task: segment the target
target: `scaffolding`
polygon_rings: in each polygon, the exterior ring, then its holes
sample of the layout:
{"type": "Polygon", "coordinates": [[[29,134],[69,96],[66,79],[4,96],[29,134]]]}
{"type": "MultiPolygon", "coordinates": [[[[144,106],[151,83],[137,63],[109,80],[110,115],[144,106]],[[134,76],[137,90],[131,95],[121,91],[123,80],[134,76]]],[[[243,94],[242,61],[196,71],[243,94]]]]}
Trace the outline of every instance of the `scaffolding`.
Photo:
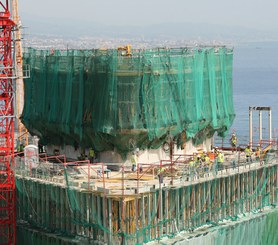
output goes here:
{"type": "Polygon", "coordinates": [[[173,155],[172,160],[163,160],[156,164],[138,163],[136,171],[132,172],[126,166],[122,166],[120,171],[112,171],[102,163],[91,164],[88,160],[80,161],[68,161],[64,155],[54,156],[40,155],[40,161],[37,167],[33,168],[25,164],[23,156],[16,158],[17,169],[16,176],[16,184],[18,192],[18,218],[29,223],[28,232],[34,229],[42,229],[46,232],[45,236],[49,237],[49,233],[63,234],[63,239],[72,238],[72,244],[78,241],[82,244],[90,244],[97,241],[109,244],[141,244],[173,236],[182,231],[191,231],[205,225],[213,226],[224,220],[237,220],[240,214],[257,211],[269,206],[276,206],[278,199],[277,185],[278,159],[277,151],[273,142],[273,147],[268,150],[268,155],[262,156],[260,160],[253,158],[251,162],[247,162],[241,152],[233,153],[226,152],[225,162],[216,169],[205,166],[196,171],[189,168],[189,160],[193,155],[173,155]],[[159,176],[163,171],[163,181],[159,176]]]}
{"type": "Polygon", "coordinates": [[[99,152],[116,150],[124,158],[131,151],[130,146],[127,142],[131,142],[140,149],[158,149],[169,136],[173,137],[179,146],[192,139],[196,145],[211,137],[215,132],[223,136],[231,125],[235,116],[233,105],[232,88],[232,68],[233,50],[227,47],[209,46],[207,47],[160,48],[141,50],[132,50],[132,55],[120,55],[118,50],[45,50],[27,49],[24,53],[24,63],[30,66],[31,74],[30,79],[25,79],[25,103],[22,116],[23,121],[30,133],[39,137],[42,145],[67,145],[88,148],[92,147],[99,152]]]}

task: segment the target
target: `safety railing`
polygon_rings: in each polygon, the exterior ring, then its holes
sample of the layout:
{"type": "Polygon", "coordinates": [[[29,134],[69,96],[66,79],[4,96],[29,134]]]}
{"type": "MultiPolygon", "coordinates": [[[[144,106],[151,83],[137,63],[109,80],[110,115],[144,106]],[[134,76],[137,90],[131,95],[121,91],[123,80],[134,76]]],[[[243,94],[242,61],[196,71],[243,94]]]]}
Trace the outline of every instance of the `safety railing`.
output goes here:
{"type": "MultiPolygon", "coordinates": [[[[191,167],[189,163],[195,154],[174,154],[170,160],[162,160],[158,163],[137,163],[136,171],[131,171],[122,165],[120,171],[110,171],[104,163],[95,163],[91,164],[89,160],[67,162],[65,155],[49,156],[45,153],[39,154],[39,163],[37,167],[33,168],[25,165],[23,151],[14,155],[16,164],[16,174],[27,177],[42,179],[49,181],[66,184],[69,188],[80,188],[92,191],[98,191],[110,196],[135,196],[143,192],[151,191],[152,188],[160,188],[177,184],[204,180],[210,178],[216,178],[223,175],[228,175],[247,171],[270,164],[277,163],[278,155],[274,143],[264,155],[256,156],[254,151],[249,158],[246,158],[246,154],[242,151],[227,154],[224,161],[220,163],[216,157],[214,161],[196,163],[191,167]]],[[[263,141],[261,145],[270,143],[263,141]]]]}

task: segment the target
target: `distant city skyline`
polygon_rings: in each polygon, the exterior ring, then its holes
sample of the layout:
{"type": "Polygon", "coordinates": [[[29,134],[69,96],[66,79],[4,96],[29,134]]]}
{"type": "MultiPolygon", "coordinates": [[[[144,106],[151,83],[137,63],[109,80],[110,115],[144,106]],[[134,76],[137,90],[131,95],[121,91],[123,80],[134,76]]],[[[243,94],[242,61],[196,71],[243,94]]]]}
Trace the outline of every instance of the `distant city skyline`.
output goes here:
{"type": "Polygon", "coordinates": [[[268,0],[264,1],[258,0],[235,0],[231,1],[219,0],[197,0],[193,1],[179,0],[166,1],[164,0],[104,0],[84,0],[80,1],[72,0],[50,0],[46,1],[38,0],[27,0],[23,1],[19,1],[19,12],[23,22],[28,20],[28,24],[49,20],[54,20],[58,23],[67,20],[69,26],[76,21],[80,23],[80,25],[99,24],[107,25],[142,26],[166,23],[189,23],[196,24],[200,23],[213,24],[220,24],[226,26],[235,26],[265,31],[278,32],[278,17],[277,13],[278,5],[278,1],[274,0],[268,0]]]}

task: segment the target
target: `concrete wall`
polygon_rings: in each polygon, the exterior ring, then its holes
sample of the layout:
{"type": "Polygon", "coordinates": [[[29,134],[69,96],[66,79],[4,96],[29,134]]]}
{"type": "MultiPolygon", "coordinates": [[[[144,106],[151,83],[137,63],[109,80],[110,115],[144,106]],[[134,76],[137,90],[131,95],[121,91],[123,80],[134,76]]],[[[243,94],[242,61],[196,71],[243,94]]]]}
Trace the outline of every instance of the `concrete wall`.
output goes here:
{"type": "MultiPolygon", "coordinates": [[[[138,156],[138,163],[155,163],[159,164],[161,160],[170,160],[169,150],[168,152],[163,149],[162,145],[159,149],[149,149],[143,150],[139,149],[138,156]]],[[[99,152],[97,157],[96,162],[111,163],[123,163],[127,166],[131,165],[131,159],[133,152],[130,152],[125,160],[121,156],[120,154],[115,151],[106,151],[104,152],[99,152]]],[[[189,140],[186,144],[184,149],[179,148],[175,144],[173,154],[192,154],[200,150],[204,150],[209,151],[211,148],[212,138],[207,139],[201,144],[197,146],[194,146],[192,140],[189,140]]],[[[82,152],[81,148],[76,149],[72,146],[57,146],[51,145],[46,147],[47,154],[54,154],[55,150],[58,150],[60,154],[65,154],[68,158],[77,159],[82,152]]],[[[85,153],[88,157],[89,149],[85,149],[85,153]]]]}

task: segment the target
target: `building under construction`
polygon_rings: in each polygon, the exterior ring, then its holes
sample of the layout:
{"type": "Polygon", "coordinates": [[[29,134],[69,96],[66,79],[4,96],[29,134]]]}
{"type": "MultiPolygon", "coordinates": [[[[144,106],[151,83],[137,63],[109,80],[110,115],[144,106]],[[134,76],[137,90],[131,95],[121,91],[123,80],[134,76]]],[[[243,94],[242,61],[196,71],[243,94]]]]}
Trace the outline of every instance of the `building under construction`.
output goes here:
{"type": "Polygon", "coordinates": [[[189,162],[196,156],[212,149],[212,138],[215,133],[224,137],[235,118],[232,95],[232,50],[225,47],[191,47],[172,49],[132,50],[125,47],[116,50],[27,50],[24,55],[24,62],[31,67],[31,78],[25,80],[25,101],[22,120],[32,135],[38,135],[40,155],[36,146],[28,146],[15,157],[17,198],[17,239],[20,244],[134,244],[157,243],[166,244],[183,232],[189,234],[182,244],[204,244],[234,244],[276,244],[277,210],[277,143],[271,139],[259,142],[261,151],[259,155],[251,154],[247,161],[243,146],[224,150],[224,162],[218,163],[216,158],[212,158],[209,163],[192,167],[189,162]],[[248,214],[254,214],[253,219],[240,223],[235,222],[248,214]],[[95,155],[91,160],[89,150],[94,149],[95,155]],[[213,228],[212,236],[208,238],[208,231],[213,228]],[[256,213],[268,208],[268,212],[256,213]]]}
{"type": "MultiPolygon", "coordinates": [[[[226,136],[235,116],[233,105],[232,82],[232,65],[233,51],[225,46],[176,48],[172,49],[162,48],[143,50],[132,50],[130,45],[113,50],[42,50],[28,49],[24,54],[24,63],[32,69],[30,75],[24,76],[22,61],[20,23],[16,1],[0,0],[0,207],[0,244],[116,244],[270,244],[278,244],[276,232],[277,222],[277,142],[271,137],[271,119],[269,124],[270,132],[269,140],[264,141],[261,136],[257,143],[253,142],[251,130],[248,151],[244,150],[247,145],[237,144],[230,148],[224,147],[214,148],[213,135],[226,136]],[[24,125],[14,119],[19,116],[35,141],[30,146],[24,125]],[[23,97],[22,78],[24,78],[24,108],[22,113],[23,97]],[[15,137],[15,124],[20,129],[15,137]],[[17,143],[16,151],[14,138],[17,143]]],[[[261,111],[271,109],[266,107],[250,107],[250,128],[252,128],[252,110],[259,110],[261,129],[261,111]]]]}
{"type": "MultiPolygon", "coordinates": [[[[107,177],[105,172],[106,166],[98,164],[92,166],[85,162],[72,162],[57,164],[63,157],[43,159],[39,167],[27,170],[23,161],[17,165],[18,170],[16,178],[17,194],[17,213],[18,221],[17,234],[20,244],[143,244],[149,242],[173,237],[182,231],[192,231],[203,226],[210,227],[220,226],[220,232],[207,240],[211,244],[241,244],[258,242],[258,244],[275,244],[277,240],[276,230],[277,224],[277,211],[269,213],[263,213],[256,221],[252,220],[247,222],[251,227],[245,227],[234,224],[229,227],[225,223],[230,220],[239,220],[248,213],[252,213],[277,204],[277,156],[270,155],[268,162],[240,163],[235,167],[227,166],[216,172],[208,172],[200,168],[195,176],[186,166],[186,162],[183,157],[176,157],[173,162],[161,163],[168,169],[162,184],[156,177],[157,170],[162,166],[146,165],[142,173],[131,173],[127,171],[113,172],[107,177]],[[104,174],[99,175],[99,168],[104,174]],[[242,232],[243,228],[249,232],[242,232]],[[222,227],[221,222],[227,226],[222,227]],[[256,236],[251,232],[255,230],[256,236]]],[[[208,231],[203,229],[204,241],[208,231]]]]}
{"type": "MultiPolygon", "coordinates": [[[[24,54],[24,63],[30,66],[30,78],[25,79],[25,102],[21,119],[32,135],[38,137],[39,141],[25,147],[24,152],[19,146],[17,154],[5,157],[7,163],[13,161],[11,172],[15,171],[17,230],[13,226],[14,222],[9,223],[13,230],[6,229],[2,232],[9,235],[0,237],[0,244],[10,244],[16,234],[18,244],[139,244],[152,243],[171,244],[185,231],[185,235],[180,244],[203,244],[234,244],[243,243],[274,244],[278,242],[274,231],[277,226],[277,142],[270,137],[267,141],[259,140],[260,155],[251,154],[247,160],[243,145],[231,149],[223,147],[225,159],[221,164],[215,156],[207,162],[191,165],[191,160],[214,148],[212,141],[214,133],[225,137],[234,119],[232,84],[232,63],[233,51],[226,47],[191,47],[171,49],[133,50],[129,46],[113,50],[42,50],[28,49],[24,54]],[[248,214],[255,216],[240,223],[235,222],[248,214]],[[268,209],[260,214],[253,214],[268,209]],[[95,155],[90,155],[92,149],[95,155]]],[[[8,201],[2,196],[1,207],[8,201]]],[[[7,211],[2,208],[1,215],[7,211]]]]}

